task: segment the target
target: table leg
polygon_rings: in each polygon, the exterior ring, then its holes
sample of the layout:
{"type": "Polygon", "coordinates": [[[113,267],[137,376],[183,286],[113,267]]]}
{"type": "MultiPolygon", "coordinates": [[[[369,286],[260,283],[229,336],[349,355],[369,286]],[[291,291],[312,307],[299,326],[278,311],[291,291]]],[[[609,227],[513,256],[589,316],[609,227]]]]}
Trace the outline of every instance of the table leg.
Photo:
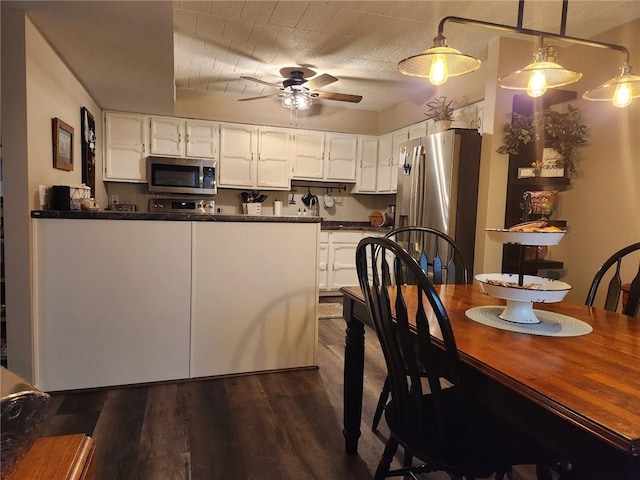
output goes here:
{"type": "Polygon", "coordinates": [[[345,440],[345,449],[347,454],[357,454],[358,440],[361,434],[360,428],[362,408],[363,388],[364,353],[364,325],[361,320],[356,319],[353,312],[354,301],[344,296],[343,315],[347,324],[346,329],[344,367],[344,403],[343,420],[344,424],[343,433],[345,440]]]}

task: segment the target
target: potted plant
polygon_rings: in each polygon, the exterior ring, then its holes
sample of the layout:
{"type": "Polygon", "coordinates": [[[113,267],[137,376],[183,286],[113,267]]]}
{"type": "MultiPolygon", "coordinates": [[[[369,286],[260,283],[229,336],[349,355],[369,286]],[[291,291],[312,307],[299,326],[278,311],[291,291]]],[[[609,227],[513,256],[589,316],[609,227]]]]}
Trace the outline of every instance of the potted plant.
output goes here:
{"type": "MultiPolygon", "coordinates": [[[[504,154],[517,155],[519,151],[520,145],[526,145],[533,140],[537,141],[543,138],[548,141],[548,145],[557,153],[557,166],[564,168],[567,174],[575,172],[575,162],[579,156],[577,148],[586,145],[587,126],[583,122],[579,108],[567,104],[567,112],[560,112],[548,109],[529,116],[517,113],[511,114],[511,122],[505,123],[503,128],[504,136],[504,144],[497,149],[498,153],[504,154]]],[[[538,160],[532,163],[536,170],[540,168],[542,160],[538,160]]]]}
{"type": "Polygon", "coordinates": [[[454,100],[449,100],[448,102],[445,96],[440,96],[426,103],[427,111],[425,113],[429,118],[433,118],[437,133],[446,130],[451,127],[453,116],[453,109],[451,106],[454,100]]]}

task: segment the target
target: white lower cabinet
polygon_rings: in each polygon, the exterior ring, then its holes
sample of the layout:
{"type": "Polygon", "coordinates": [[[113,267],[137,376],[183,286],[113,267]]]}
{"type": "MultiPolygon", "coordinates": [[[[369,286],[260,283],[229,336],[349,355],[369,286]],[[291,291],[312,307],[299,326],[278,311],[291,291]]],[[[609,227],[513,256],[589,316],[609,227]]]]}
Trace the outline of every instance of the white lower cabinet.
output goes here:
{"type": "Polygon", "coordinates": [[[326,291],[334,291],[339,289],[344,286],[351,286],[359,284],[356,268],[355,256],[358,243],[364,238],[370,236],[379,236],[376,233],[350,230],[352,231],[322,231],[320,235],[320,240],[318,248],[319,253],[318,274],[318,284],[319,290],[326,291]]]}
{"type": "Polygon", "coordinates": [[[316,365],[317,323],[316,310],[317,298],[316,271],[319,224],[246,222],[221,223],[217,222],[193,222],[193,278],[191,344],[191,378],[198,377],[316,365]]]}
{"type": "Polygon", "coordinates": [[[191,235],[189,222],[116,220],[34,219],[35,308],[34,317],[35,382],[38,388],[47,391],[87,388],[188,378],[189,373],[191,276],[191,235]]]}

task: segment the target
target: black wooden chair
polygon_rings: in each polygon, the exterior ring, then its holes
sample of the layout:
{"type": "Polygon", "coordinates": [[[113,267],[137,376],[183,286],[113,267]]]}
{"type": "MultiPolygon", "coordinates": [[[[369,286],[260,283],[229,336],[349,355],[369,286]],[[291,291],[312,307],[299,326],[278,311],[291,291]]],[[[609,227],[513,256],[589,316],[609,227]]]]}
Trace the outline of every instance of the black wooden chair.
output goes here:
{"type": "Polygon", "coordinates": [[[631,282],[627,297],[626,304],[621,313],[631,316],[638,316],[640,309],[640,243],[635,243],[619,250],[606,260],[602,266],[595,275],[589,290],[585,303],[591,307],[594,303],[599,286],[605,276],[611,275],[608,285],[605,299],[604,308],[611,311],[617,311],[622,290],[623,282],[621,278],[621,272],[623,264],[633,266],[631,267],[635,272],[635,265],[638,264],[638,272],[631,282]]]}
{"type": "Polygon", "coordinates": [[[416,474],[434,471],[445,471],[453,478],[486,478],[496,472],[496,479],[501,479],[513,464],[554,464],[554,458],[546,449],[524,434],[516,430],[473,400],[473,392],[465,390],[459,369],[459,359],[454,335],[446,312],[431,282],[418,263],[401,246],[387,238],[368,237],[359,242],[356,253],[356,263],[359,280],[385,359],[392,398],[385,408],[385,417],[391,433],[373,479],[378,480],[392,476],[409,476],[414,479],[416,474]],[[407,277],[417,290],[418,305],[415,313],[408,311],[405,295],[407,277]],[[404,447],[404,464],[402,468],[390,472],[390,466],[399,445],[404,447]],[[434,343],[430,328],[440,328],[443,342],[434,343]],[[414,457],[424,463],[413,465],[414,457]]]}
{"type": "MultiPolygon", "coordinates": [[[[467,284],[471,282],[468,266],[463,254],[452,238],[438,230],[425,227],[401,227],[386,234],[385,237],[390,239],[401,245],[419,264],[423,270],[434,284],[467,284]]],[[[377,405],[372,422],[372,430],[376,431],[389,395],[389,382],[386,378],[377,405]]],[[[405,278],[407,282],[412,283],[412,278],[405,278]]]]}

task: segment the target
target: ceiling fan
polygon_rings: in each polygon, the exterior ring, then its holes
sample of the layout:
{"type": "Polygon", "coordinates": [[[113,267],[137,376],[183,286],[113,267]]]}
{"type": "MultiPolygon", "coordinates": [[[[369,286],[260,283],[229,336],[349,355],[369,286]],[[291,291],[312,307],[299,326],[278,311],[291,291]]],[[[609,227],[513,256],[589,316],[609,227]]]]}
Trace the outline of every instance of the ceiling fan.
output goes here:
{"type": "Polygon", "coordinates": [[[247,101],[276,96],[283,97],[283,105],[293,108],[306,108],[311,104],[311,100],[316,98],[355,103],[359,103],[363,96],[321,91],[319,89],[335,82],[339,79],[328,74],[322,74],[312,78],[307,78],[316,74],[312,70],[302,67],[281,68],[280,73],[285,78],[281,85],[264,81],[259,79],[247,76],[240,76],[241,79],[247,80],[262,84],[279,90],[279,92],[273,94],[239,99],[239,101],[247,101]],[[300,107],[297,104],[300,99],[304,103],[300,107]],[[306,100],[309,104],[304,104],[306,100]]]}

